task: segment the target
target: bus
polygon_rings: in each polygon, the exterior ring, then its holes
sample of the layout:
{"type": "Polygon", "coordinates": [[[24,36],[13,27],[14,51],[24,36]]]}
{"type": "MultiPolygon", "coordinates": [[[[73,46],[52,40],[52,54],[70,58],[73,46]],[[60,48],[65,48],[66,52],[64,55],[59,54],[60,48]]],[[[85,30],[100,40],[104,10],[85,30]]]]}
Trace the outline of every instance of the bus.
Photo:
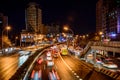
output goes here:
{"type": "Polygon", "coordinates": [[[61,48],[61,55],[68,55],[68,49],[66,48],[61,48]]]}

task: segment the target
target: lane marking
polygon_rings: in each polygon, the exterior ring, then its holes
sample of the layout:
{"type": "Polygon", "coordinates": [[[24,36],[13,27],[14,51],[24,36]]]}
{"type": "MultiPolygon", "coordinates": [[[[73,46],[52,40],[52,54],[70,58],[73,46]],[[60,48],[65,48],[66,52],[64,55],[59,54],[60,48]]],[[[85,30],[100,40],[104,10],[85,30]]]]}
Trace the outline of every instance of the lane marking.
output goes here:
{"type": "Polygon", "coordinates": [[[68,68],[68,69],[72,71],[72,70],[69,66],[63,59],[60,54],[60,57],[64,63],[68,68]]]}
{"type": "Polygon", "coordinates": [[[56,70],[57,68],[56,64],[55,66],[54,64],[55,68],[56,70]]]}
{"type": "Polygon", "coordinates": [[[74,73],[74,71],[71,72],[74,73]]]}
{"type": "Polygon", "coordinates": [[[74,75],[77,75],[75,72],[74,75]]]}
{"type": "Polygon", "coordinates": [[[79,78],[78,74],[76,77],[79,78]]]}
{"type": "Polygon", "coordinates": [[[76,74],[78,73],[75,73],[75,71],[73,71],[70,67],[64,60],[61,56],[60,53],[59,55],[61,59],[68,68],[68,69],[72,71],[72,73],[74,73],[74,75],[78,78],[80,78],[79,80],[84,80],[82,79],[76,74]]]}

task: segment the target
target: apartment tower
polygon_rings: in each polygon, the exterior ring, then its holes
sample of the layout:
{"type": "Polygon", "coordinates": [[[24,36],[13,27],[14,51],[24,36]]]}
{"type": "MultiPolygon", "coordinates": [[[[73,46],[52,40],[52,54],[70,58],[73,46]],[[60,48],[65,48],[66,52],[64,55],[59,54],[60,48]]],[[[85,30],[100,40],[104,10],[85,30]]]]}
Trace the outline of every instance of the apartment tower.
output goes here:
{"type": "Polygon", "coordinates": [[[104,34],[110,37],[115,36],[120,34],[120,0],[98,0],[97,4],[96,5],[96,32],[102,31],[104,34]]]}
{"type": "Polygon", "coordinates": [[[39,7],[39,5],[34,2],[32,2],[28,4],[27,7],[25,11],[25,15],[26,27],[27,30],[31,29],[33,31],[31,32],[40,33],[42,32],[42,11],[39,7]]]}

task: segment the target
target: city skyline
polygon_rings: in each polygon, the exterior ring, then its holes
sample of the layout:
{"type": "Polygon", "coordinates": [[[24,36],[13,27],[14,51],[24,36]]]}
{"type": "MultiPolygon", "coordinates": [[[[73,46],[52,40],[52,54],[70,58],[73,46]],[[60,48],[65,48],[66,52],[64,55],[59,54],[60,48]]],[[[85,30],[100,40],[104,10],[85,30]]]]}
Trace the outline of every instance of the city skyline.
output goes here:
{"type": "MultiPolygon", "coordinates": [[[[37,2],[42,10],[42,17],[43,24],[49,24],[53,23],[62,25],[67,24],[71,25],[70,26],[76,34],[81,34],[86,33],[95,32],[96,24],[95,15],[96,17],[96,4],[97,0],[91,1],[87,0],[89,1],[68,1],[70,2],[62,0],[58,1],[53,1],[55,0],[50,1],[48,0],[44,1],[40,0],[36,1],[34,0],[34,2],[37,2]]],[[[18,31],[25,29],[25,8],[29,1],[30,3],[32,0],[16,1],[12,1],[8,3],[7,2],[6,0],[4,1],[6,2],[2,2],[0,6],[0,12],[4,13],[7,17],[8,15],[8,23],[13,26],[13,27],[18,29],[18,31]]]]}

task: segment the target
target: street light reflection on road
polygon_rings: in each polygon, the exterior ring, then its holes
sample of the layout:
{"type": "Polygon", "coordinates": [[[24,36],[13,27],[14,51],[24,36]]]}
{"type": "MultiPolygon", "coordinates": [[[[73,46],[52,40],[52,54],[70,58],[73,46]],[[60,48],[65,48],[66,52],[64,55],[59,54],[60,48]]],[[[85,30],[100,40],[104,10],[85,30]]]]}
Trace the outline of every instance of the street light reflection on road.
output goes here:
{"type": "Polygon", "coordinates": [[[20,56],[17,55],[13,55],[15,56],[0,56],[0,80],[9,80],[9,79],[13,74],[14,76],[14,74],[18,68],[18,57],[20,56]]]}

